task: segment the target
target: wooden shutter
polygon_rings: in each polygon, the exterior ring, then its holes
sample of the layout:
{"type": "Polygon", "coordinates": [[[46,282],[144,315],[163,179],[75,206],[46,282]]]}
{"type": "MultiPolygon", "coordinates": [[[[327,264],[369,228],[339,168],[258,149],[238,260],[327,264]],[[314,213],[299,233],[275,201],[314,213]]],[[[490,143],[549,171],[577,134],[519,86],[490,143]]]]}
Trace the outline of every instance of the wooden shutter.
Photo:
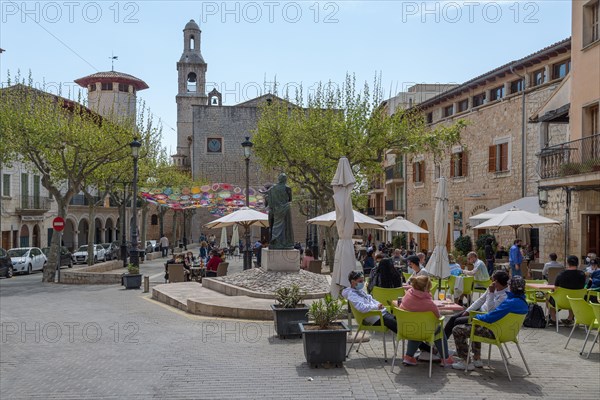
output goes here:
{"type": "Polygon", "coordinates": [[[417,182],[416,178],[417,174],[417,168],[419,167],[418,163],[413,163],[412,168],[413,169],[412,173],[413,179],[413,183],[417,182]]]}
{"type": "Polygon", "coordinates": [[[462,153],[462,176],[467,176],[468,174],[468,166],[467,153],[468,152],[464,151],[462,153]]]}
{"type": "Polygon", "coordinates": [[[499,146],[500,148],[500,170],[503,171],[507,171],[508,169],[508,143],[504,143],[499,146]]]}
{"type": "Polygon", "coordinates": [[[496,172],[496,147],[497,146],[493,145],[489,147],[488,170],[490,172],[496,172]]]}
{"type": "Polygon", "coordinates": [[[422,161],[419,163],[420,171],[420,182],[425,182],[425,163],[426,162],[422,161]]]}
{"type": "Polygon", "coordinates": [[[450,177],[455,177],[455,159],[456,155],[454,154],[452,154],[450,160],[450,177]]]}

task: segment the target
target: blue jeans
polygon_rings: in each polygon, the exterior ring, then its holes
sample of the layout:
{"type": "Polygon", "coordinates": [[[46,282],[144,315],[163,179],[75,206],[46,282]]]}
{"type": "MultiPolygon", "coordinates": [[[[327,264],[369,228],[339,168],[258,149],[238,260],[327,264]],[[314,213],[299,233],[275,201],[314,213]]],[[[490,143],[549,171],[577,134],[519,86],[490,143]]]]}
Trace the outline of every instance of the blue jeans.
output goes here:
{"type": "MultiPolygon", "coordinates": [[[[441,358],[443,353],[447,359],[448,357],[448,348],[446,336],[444,334],[443,339],[439,339],[435,341],[436,348],[438,349],[438,354],[441,358]]],[[[413,357],[417,350],[423,342],[409,340],[407,346],[406,351],[406,355],[413,357]]],[[[439,328],[436,331],[436,335],[440,330],[439,328]]]]}
{"type": "Polygon", "coordinates": [[[519,270],[516,270],[515,265],[516,264],[510,264],[511,274],[511,276],[522,276],[522,270],[520,266],[519,270]]]}

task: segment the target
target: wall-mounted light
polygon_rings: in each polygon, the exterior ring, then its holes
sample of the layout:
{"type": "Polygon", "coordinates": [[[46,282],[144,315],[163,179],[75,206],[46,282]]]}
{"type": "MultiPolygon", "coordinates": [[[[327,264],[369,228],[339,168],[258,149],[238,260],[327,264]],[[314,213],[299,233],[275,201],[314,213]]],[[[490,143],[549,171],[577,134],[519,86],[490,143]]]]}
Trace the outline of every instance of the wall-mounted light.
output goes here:
{"type": "Polygon", "coordinates": [[[539,206],[543,208],[544,208],[547,206],[548,202],[548,191],[544,189],[538,189],[538,194],[539,206]]]}

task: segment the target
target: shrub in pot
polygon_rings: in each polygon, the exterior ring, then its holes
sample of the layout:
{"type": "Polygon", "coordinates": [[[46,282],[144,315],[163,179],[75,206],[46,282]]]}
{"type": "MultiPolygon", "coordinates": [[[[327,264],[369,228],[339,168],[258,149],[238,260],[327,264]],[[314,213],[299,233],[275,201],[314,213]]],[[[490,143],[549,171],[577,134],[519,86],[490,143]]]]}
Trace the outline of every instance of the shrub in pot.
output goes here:
{"type": "Polygon", "coordinates": [[[308,314],[313,323],[300,323],[300,329],[302,334],[305,356],[312,368],[324,363],[333,364],[340,366],[345,359],[346,349],[347,333],[350,331],[344,321],[335,322],[345,314],[343,303],[339,300],[333,299],[329,294],[325,298],[314,302],[309,308],[308,314]]]}
{"type": "Polygon", "coordinates": [[[123,275],[123,283],[126,289],[140,289],[142,281],[142,276],[139,272],[139,267],[135,265],[130,263],[127,267],[128,273],[123,275]]]}
{"type": "Polygon", "coordinates": [[[279,338],[284,339],[291,336],[295,336],[299,337],[301,334],[299,326],[299,322],[308,322],[308,307],[304,304],[300,304],[304,296],[297,284],[292,286],[279,288],[275,293],[277,304],[271,305],[274,316],[274,326],[279,338]]]}

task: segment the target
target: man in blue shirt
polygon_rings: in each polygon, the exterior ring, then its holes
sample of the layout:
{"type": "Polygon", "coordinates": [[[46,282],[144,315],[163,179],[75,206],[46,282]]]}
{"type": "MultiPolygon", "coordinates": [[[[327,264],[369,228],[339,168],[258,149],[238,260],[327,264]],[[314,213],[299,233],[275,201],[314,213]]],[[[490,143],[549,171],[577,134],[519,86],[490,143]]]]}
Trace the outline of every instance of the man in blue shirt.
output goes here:
{"type": "Polygon", "coordinates": [[[523,257],[521,251],[521,239],[515,239],[514,243],[511,247],[509,251],[509,262],[511,270],[511,277],[518,276],[522,276],[521,267],[523,261],[523,257]]]}
{"type": "MultiPolygon", "coordinates": [[[[525,291],[526,281],[520,276],[514,276],[509,282],[509,291],[505,300],[496,308],[488,313],[475,315],[474,318],[487,323],[493,323],[498,321],[510,313],[525,315],[528,311],[528,305],[525,298],[525,291]]],[[[464,370],[469,349],[468,346],[468,340],[470,337],[471,325],[464,324],[455,326],[452,331],[457,351],[457,356],[465,361],[456,362],[451,366],[455,369],[464,370]]],[[[483,363],[480,358],[481,352],[481,342],[472,343],[473,363],[469,363],[468,370],[483,367],[483,363]]],[[[493,338],[493,333],[488,329],[481,326],[476,326],[475,331],[478,336],[493,338]]]]}

